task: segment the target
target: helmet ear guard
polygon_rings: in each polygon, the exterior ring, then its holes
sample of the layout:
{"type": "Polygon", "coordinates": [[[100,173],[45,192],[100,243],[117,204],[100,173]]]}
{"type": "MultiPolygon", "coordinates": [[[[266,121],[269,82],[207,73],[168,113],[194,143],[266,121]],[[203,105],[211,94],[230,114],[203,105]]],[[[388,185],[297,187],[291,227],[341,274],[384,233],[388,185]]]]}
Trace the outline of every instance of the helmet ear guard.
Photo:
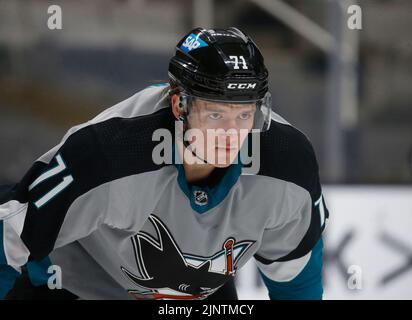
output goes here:
{"type": "Polygon", "coordinates": [[[178,105],[180,116],[179,115],[179,120],[185,122],[187,121],[188,107],[188,99],[189,97],[181,91],[179,95],[179,101],[178,105]]]}
{"type": "Polygon", "coordinates": [[[174,88],[169,90],[169,94],[170,100],[173,95],[178,95],[179,102],[178,103],[178,110],[180,115],[178,118],[179,121],[184,121],[187,119],[186,118],[185,114],[187,109],[186,105],[187,105],[186,99],[181,93],[183,92],[182,88],[178,87],[176,87],[174,88]]]}
{"type": "Polygon", "coordinates": [[[257,109],[259,109],[259,111],[255,112],[254,124],[253,128],[260,130],[261,132],[268,131],[270,127],[271,121],[271,96],[269,92],[267,92],[264,98],[259,100],[256,105],[257,109]]]}
{"type": "Polygon", "coordinates": [[[179,96],[179,108],[182,113],[187,113],[188,109],[188,96],[182,92],[181,93],[179,96]]]}

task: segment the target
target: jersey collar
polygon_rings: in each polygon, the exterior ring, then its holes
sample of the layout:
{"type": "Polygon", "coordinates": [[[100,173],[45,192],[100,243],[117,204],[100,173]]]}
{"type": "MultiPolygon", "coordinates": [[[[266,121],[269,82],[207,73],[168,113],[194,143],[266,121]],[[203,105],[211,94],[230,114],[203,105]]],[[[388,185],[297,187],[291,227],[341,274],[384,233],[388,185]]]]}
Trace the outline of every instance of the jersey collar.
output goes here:
{"type": "MultiPolygon", "coordinates": [[[[184,168],[180,161],[173,161],[178,172],[177,181],[179,186],[188,199],[193,210],[200,214],[202,214],[219,205],[226,197],[237,181],[242,172],[242,165],[239,160],[239,155],[238,157],[238,161],[230,165],[219,182],[212,187],[206,186],[201,186],[194,184],[188,184],[186,180],[184,168]]],[[[173,147],[174,160],[176,159],[180,160],[179,154],[176,151],[175,143],[173,147]]]]}

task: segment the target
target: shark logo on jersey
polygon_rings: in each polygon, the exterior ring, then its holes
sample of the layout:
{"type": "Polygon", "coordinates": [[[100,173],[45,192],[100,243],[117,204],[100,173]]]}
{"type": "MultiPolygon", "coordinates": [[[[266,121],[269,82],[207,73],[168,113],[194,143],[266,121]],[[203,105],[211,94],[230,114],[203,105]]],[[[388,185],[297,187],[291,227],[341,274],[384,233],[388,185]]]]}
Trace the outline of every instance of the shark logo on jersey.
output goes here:
{"type": "Polygon", "coordinates": [[[138,286],[139,290],[133,289],[127,291],[136,299],[203,299],[217,290],[236,273],[238,261],[252,245],[255,241],[244,241],[238,242],[231,237],[225,240],[220,251],[211,256],[207,257],[182,253],[166,226],[158,217],[150,214],[149,219],[156,232],[156,238],[146,232],[142,231],[131,238],[132,242],[139,276],[122,266],[121,269],[124,274],[133,284],[138,286]]]}
{"type": "Polygon", "coordinates": [[[184,41],[180,47],[185,53],[187,53],[195,49],[196,49],[207,46],[209,45],[197,36],[195,34],[191,33],[184,41]]]}

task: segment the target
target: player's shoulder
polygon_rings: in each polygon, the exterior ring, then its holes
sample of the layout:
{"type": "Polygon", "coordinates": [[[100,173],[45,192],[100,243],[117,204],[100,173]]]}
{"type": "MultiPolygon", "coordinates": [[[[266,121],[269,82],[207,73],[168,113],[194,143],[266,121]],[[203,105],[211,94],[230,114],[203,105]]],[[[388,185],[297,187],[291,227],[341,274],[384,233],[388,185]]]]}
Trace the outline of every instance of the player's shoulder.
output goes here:
{"type": "Polygon", "coordinates": [[[107,114],[103,114],[92,120],[92,129],[94,133],[102,155],[107,162],[111,172],[114,172],[118,176],[124,176],[158,169],[160,167],[153,163],[152,156],[152,151],[158,142],[153,140],[153,136],[156,130],[161,129],[172,130],[174,124],[173,117],[169,104],[168,95],[168,87],[164,85],[160,86],[151,86],[137,93],[131,97],[107,110],[107,114]]]}
{"type": "Polygon", "coordinates": [[[168,86],[164,85],[157,85],[148,87],[138,92],[129,98],[107,109],[89,122],[101,143],[107,147],[111,143],[133,141],[133,143],[144,143],[147,139],[151,140],[153,131],[160,128],[169,128],[171,124],[170,120],[173,118],[169,105],[168,92],[168,86]]]}
{"type": "Polygon", "coordinates": [[[267,147],[272,147],[276,153],[268,153],[273,156],[276,154],[276,157],[288,158],[288,160],[298,160],[302,157],[306,160],[311,161],[315,160],[315,153],[311,142],[307,135],[299,129],[291,124],[278,114],[272,111],[270,129],[262,134],[262,143],[267,145],[267,147]]]}
{"type": "Polygon", "coordinates": [[[136,119],[148,117],[161,110],[167,108],[168,104],[168,96],[169,86],[166,82],[161,84],[151,85],[137,92],[131,96],[112,106],[106,109],[94,118],[89,121],[90,124],[97,124],[112,119],[136,119]]]}
{"type": "Polygon", "coordinates": [[[293,183],[305,189],[314,196],[318,194],[318,165],[314,149],[310,140],[302,131],[292,125],[276,113],[272,112],[272,116],[271,125],[269,130],[261,134],[261,157],[259,174],[272,177],[293,183]]]}
{"type": "Polygon", "coordinates": [[[105,110],[94,118],[84,123],[71,128],[66,134],[59,145],[38,160],[48,163],[58,152],[66,159],[75,162],[82,162],[83,166],[91,169],[104,167],[106,172],[112,174],[112,179],[134,174],[158,169],[151,157],[154,146],[157,142],[152,139],[154,131],[158,129],[171,128],[173,124],[173,116],[168,105],[166,86],[153,86],[142,90],[125,100],[105,110]]]}
{"type": "Polygon", "coordinates": [[[126,146],[130,143],[139,144],[152,137],[152,132],[158,128],[162,128],[170,126],[171,111],[168,102],[168,85],[164,85],[150,86],[136,93],[130,97],[106,109],[91,120],[70,128],[62,140],[62,144],[72,144],[75,148],[79,145],[106,148],[110,148],[115,145],[120,146],[126,146]]]}

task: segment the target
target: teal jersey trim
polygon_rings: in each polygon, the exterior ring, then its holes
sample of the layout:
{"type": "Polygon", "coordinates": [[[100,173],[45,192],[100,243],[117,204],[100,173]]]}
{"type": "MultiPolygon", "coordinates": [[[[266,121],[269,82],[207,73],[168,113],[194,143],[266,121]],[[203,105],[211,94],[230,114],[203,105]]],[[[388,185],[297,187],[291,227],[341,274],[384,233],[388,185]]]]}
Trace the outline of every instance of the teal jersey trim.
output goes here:
{"type": "Polygon", "coordinates": [[[20,273],[10,266],[3,264],[1,265],[0,266],[0,299],[4,299],[8,293],[14,286],[16,280],[20,275],[20,273]]]}
{"type": "Polygon", "coordinates": [[[51,262],[49,258],[50,257],[47,257],[40,261],[34,261],[34,260],[27,263],[27,269],[29,278],[31,282],[34,286],[39,286],[47,284],[48,280],[51,275],[47,273],[48,268],[50,267],[52,263],[51,262]]]}
{"type": "Polygon", "coordinates": [[[4,224],[3,220],[0,220],[0,265],[5,264],[7,265],[7,261],[4,249],[4,245],[3,241],[4,237],[4,224]]]}
{"type": "Polygon", "coordinates": [[[161,83],[153,84],[145,88],[161,87],[165,87],[169,85],[169,83],[165,82],[166,83],[161,83]]]}
{"type": "Polygon", "coordinates": [[[7,265],[7,261],[4,249],[4,245],[3,241],[4,237],[4,222],[0,219],[0,299],[4,299],[7,294],[13,287],[17,278],[20,276],[20,273],[13,268],[11,266],[7,265]]]}
{"type": "Polygon", "coordinates": [[[270,299],[273,300],[321,300],[323,295],[322,275],[323,259],[323,240],[321,237],[320,239],[312,250],[311,256],[307,264],[304,268],[293,280],[285,282],[277,282],[272,280],[267,277],[260,271],[259,271],[268,290],[270,299]]]}
{"type": "MultiPolygon", "coordinates": [[[[240,162],[234,163],[229,166],[221,180],[218,184],[211,188],[207,186],[205,187],[195,186],[197,185],[189,186],[185,177],[184,167],[180,162],[178,163],[174,162],[175,167],[177,168],[178,174],[177,181],[179,186],[189,200],[192,209],[198,213],[202,214],[217,206],[223,201],[237,181],[242,172],[242,166],[240,162]],[[203,204],[196,203],[195,198],[196,192],[203,192],[207,194],[207,202],[203,204]]],[[[173,143],[173,152],[175,159],[179,157],[178,152],[175,152],[175,146],[173,143]]]]}

